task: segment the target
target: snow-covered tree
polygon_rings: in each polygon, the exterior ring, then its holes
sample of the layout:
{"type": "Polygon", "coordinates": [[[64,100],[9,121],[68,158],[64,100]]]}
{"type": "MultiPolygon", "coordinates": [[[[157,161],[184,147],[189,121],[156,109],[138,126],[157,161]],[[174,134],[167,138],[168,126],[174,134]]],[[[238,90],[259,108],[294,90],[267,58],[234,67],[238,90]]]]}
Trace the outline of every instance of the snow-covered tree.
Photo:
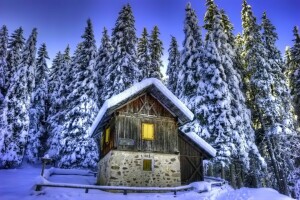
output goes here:
{"type": "Polygon", "coordinates": [[[292,94],[295,110],[297,117],[298,124],[300,124],[300,36],[298,31],[298,27],[295,26],[293,30],[294,39],[293,40],[294,43],[290,50],[290,55],[291,75],[291,86],[292,94]]]}
{"type": "Polygon", "coordinates": [[[176,92],[175,92],[178,96],[189,108],[193,110],[193,101],[194,103],[193,97],[195,96],[197,89],[197,84],[200,75],[197,72],[197,68],[201,62],[202,43],[200,26],[198,24],[198,19],[195,12],[192,8],[190,3],[188,3],[185,9],[185,13],[184,30],[185,38],[183,44],[183,48],[181,52],[180,70],[178,74],[177,88],[176,92]]]}
{"type": "Polygon", "coordinates": [[[66,98],[70,92],[68,89],[70,82],[67,81],[71,75],[70,60],[71,60],[70,53],[70,49],[68,45],[63,54],[60,52],[58,52],[53,60],[51,69],[49,77],[48,89],[49,93],[49,109],[47,119],[48,128],[47,130],[48,134],[47,147],[47,153],[53,160],[58,160],[60,156],[60,150],[62,146],[60,143],[61,136],[63,124],[65,121],[65,114],[67,105],[66,98]]]}
{"type": "MultiPolygon", "coordinates": [[[[6,26],[4,25],[3,25],[0,30],[0,108],[4,99],[5,91],[5,70],[7,69],[6,64],[7,51],[8,41],[8,31],[6,26]]],[[[0,148],[1,150],[1,146],[0,144],[0,148]]],[[[0,126],[1,128],[1,124],[0,126]]]]}
{"type": "Polygon", "coordinates": [[[104,91],[104,87],[106,83],[105,78],[106,80],[107,71],[111,61],[111,56],[113,49],[108,33],[106,28],[104,28],[100,46],[97,55],[95,67],[97,82],[97,91],[98,89],[97,96],[99,97],[97,102],[98,102],[99,109],[102,105],[104,101],[103,92],[104,91]]]}
{"type": "MultiPolygon", "coordinates": [[[[6,91],[5,78],[6,62],[7,51],[8,39],[8,31],[6,27],[7,26],[2,26],[2,28],[0,30],[0,116],[4,116],[2,112],[4,111],[3,103],[6,91]]],[[[7,123],[5,119],[1,118],[0,121],[0,155],[1,155],[4,139],[6,132],[7,123]]],[[[1,157],[0,159],[0,164],[1,162],[1,157]]],[[[1,168],[1,163],[0,166],[1,168]]]]}
{"type": "Polygon", "coordinates": [[[176,38],[173,36],[172,35],[170,46],[168,50],[169,53],[168,62],[169,60],[166,73],[168,77],[167,84],[168,89],[172,92],[177,96],[176,92],[177,90],[177,81],[178,73],[180,69],[180,53],[178,48],[178,44],[176,38]]]}
{"type": "Polygon", "coordinates": [[[121,92],[126,89],[139,80],[140,80],[141,74],[140,70],[138,68],[136,47],[137,41],[135,30],[135,22],[131,7],[128,3],[121,10],[112,33],[112,45],[114,48],[112,55],[111,65],[109,67],[107,73],[106,85],[104,91],[104,101],[112,96],[121,92]]]}
{"type": "Polygon", "coordinates": [[[139,69],[141,72],[141,79],[150,77],[149,76],[150,68],[151,68],[151,64],[149,48],[149,36],[146,28],[144,28],[141,37],[138,41],[137,51],[138,57],[138,63],[139,69]]]}
{"type": "Polygon", "coordinates": [[[5,71],[6,76],[5,77],[6,88],[7,90],[9,86],[11,81],[11,77],[12,79],[14,75],[16,71],[16,70],[19,65],[21,61],[22,51],[25,43],[25,39],[23,36],[23,30],[20,26],[20,28],[16,29],[9,39],[8,48],[9,49],[7,57],[7,63],[5,71]]]}
{"type": "Polygon", "coordinates": [[[291,107],[289,102],[283,99],[288,97],[288,92],[286,84],[286,80],[282,72],[281,60],[279,52],[274,44],[277,38],[275,29],[268,19],[264,16],[262,25],[263,29],[263,34],[260,33],[260,28],[257,24],[251,8],[245,0],[243,3],[242,15],[243,31],[245,54],[245,58],[251,91],[250,92],[250,103],[252,107],[254,115],[254,123],[258,137],[258,144],[269,166],[268,170],[273,174],[266,180],[282,193],[289,194],[287,183],[287,176],[291,170],[292,164],[289,157],[294,154],[290,150],[294,149],[293,145],[295,133],[293,120],[290,115],[291,107]]]}
{"type": "Polygon", "coordinates": [[[153,77],[151,78],[156,78],[160,80],[162,79],[162,75],[160,71],[160,68],[164,67],[163,66],[161,58],[163,54],[163,44],[161,40],[159,38],[160,33],[158,28],[159,27],[155,26],[152,31],[150,37],[149,42],[150,42],[149,46],[150,58],[150,67],[145,77],[148,78],[153,77]]]}
{"type": "MultiPolygon", "coordinates": [[[[241,80],[240,76],[236,70],[234,64],[235,52],[230,40],[231,30],[226,29],[224,22],[224,13],[222,14],[212,0],[208,0],[207,5],[208,7],[205,20],[205,25],[208,29],[207,31],[204,52],[204,62],[199,69],[198,73],[201,74],[198,90],[196,113],[200,126],[199,134],[210,142],[217,150],[217,155],[213,162],[216,166],[221,165],[222,171],[231,169],[230,171],[235,168],[233,164],[237,163],[241,163],[243,170],[250,170],[250,162],[249,155],[251,154],[258,159],[262,159],[255,145],[254,132],[250,122],[250,112],[246,106],[244,95],[241,90],[241,80]]],[[[235,183],[235,178],[231,177],[231,181],[235,183]]],[[[231,173],[232,176],[235,174],[231,173]]]]}
{"type": "MultiPolygon", "coordinates": [[[[14,68],[14,72],[10,81],[9,87],[6,96],[4,100],[4,110],[1,117],[2,117],[6,120],[7,124],[6,134],[4,140],[4,144],[2,150],[2,166],[6,168],[14,167],[20,165],[23,159],[28,134],[29,118],[28,114],[30,103],[30,92],[32,88],[34,80],[32,76],[34,71],[35,65],[36,44],[37,30],[34,28],[31,34],[28,39],[22,52],[20,62],[17,58],[20,52],[15,51],[16,55],[10,52],[11,60],[10,67],[13,62],[19,65],[14,68]]],[[[22,34],[18,35],[18,39],[23,38],[22,34]]],[[[14,45],[11,47],[15,47],[14,45]]]]}
{"type": "Polygon", "coordinates": [[[97,52],[96,43],[94,38],[93,27],[90,18],[87,22],[87,26],[83,35],[82,36],[83,41],[78,46],[72,61],[71,62],[71,80],[70,89],[71,93],[67,97],[67,103],[68,103],[65,114],[65,122],[63,126],[61,143],[62,147],[60,150],[61,157],[58,163],[59,167],[70,168],[95,168],[97,164],[98,154],[97,146],[94,140],[89,135],[88,131],[98,111],[97,98],[96,80],[93,75],[95,67],[95,61],[97,52]]]}
{"type": "Polygon", "coordinates": [[[49,58],[45,43],[43,43],[38,51],[38,55],[36,63],[35,84],[31,99],[31,107],[29,111],[30,124],[29,125],[28,140],[26,150],[26,155],[29,162],[33,163],[37,163],[44,154],[46,150],[47,132],[47,123],[46,123],[48,107],[48,72],[49,72],[47,64],[47,60],[49,58]]]}

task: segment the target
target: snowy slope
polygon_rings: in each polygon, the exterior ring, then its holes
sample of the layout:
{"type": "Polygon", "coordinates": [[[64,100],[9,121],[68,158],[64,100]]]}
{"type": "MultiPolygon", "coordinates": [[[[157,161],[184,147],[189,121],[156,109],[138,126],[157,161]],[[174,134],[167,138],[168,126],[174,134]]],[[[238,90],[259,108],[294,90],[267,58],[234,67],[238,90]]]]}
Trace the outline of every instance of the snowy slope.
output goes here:
{"type": "MultiPolygon", "coordinates": [[[[95,190],[90,190],[89,193],[84,193],[84,190],[78,189],[52,188],[46,188],[42,189],[42,192],[35,192],[33,187],[36,181],[37,177],[39,177],[41,169],[40,167],[33,167],[28,165],[18,169],[0,170],[0,177],[1,181],[0,188],[0,199],[3,200],[65,200],[90,200],[101,199],[118,200],[122,199],[131,200],[160,199],[167,200],[171,199],[186,200],[191,200],[195,199],[199,200],[203,199],[210,200],[233,200],[237,199],[241,200],[246,199],[264,200],[262,199],[279,200],[289,200],[290,198],[280,194],[275,190],[268,188],[264,188],[254,189],[244,188],[237,190],[233,190],[228,186],[221,188],[212,188],[210,192],[202,193],[198,193],[195,191],[178,192],[178,193],[175,199],[173,193],[129,193],[128,195],[124,195],[121,193],[112,193],[95,190]]],[[[61,182],[63,181],[68,183],[83,184],[91,184],[95,182],[95,178],[92,176],[64,175],[54,176],[49,177],[49,181],[56,182],[61,182]]]]}

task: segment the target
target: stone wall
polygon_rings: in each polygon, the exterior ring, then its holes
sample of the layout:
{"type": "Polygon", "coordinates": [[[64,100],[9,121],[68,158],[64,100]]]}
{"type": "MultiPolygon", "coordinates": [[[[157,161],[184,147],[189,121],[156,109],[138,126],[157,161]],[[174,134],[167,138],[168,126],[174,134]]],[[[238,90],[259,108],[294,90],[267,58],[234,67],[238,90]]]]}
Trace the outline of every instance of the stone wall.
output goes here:
{"type": "Polygon", "coordinates": [[[97,179],[97,184],[102,185],[129,186],[153,186],[157,187],[178,186],[181,184],[180,163],[179,155],[171,154],[148,153],[142,152],[135,152],[112,150],[98,163],[99,171],[97,179]],[[143,159],[152,159],[152,171],[143,171],[143,159]]]}

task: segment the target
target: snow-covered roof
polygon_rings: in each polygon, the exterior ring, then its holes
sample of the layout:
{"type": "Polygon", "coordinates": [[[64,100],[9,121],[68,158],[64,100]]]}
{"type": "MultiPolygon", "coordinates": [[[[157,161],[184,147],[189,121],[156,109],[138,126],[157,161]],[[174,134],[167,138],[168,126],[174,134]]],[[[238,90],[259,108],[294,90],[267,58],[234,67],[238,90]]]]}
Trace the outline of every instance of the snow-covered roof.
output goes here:
{"type": "Polygon", "coordinates": [[[127,102],[135,98],[142,93],[147,92],[151,94],[155,98],[171,113],[178,118],[179,123],[182,125],[188,122],[193,120],[194,115],[175,95],[170,91],[166,87],[162,82],[157,79],[153,78],[149,78],[135,84],[131,87],[117,95],[116,95],[105,101],[97,116],[92,125],[89,131],[90,135],[95,135],[96,130],[104,125],[106,121],[115,110],[122,106],[127,102]]]}
{"type": "MultiPolygon", "coordinates": [[[[177,117],[181,125],[193,120],[194,115],[177,97],[164,86],[162,82],[157,79],[153,78],[149,78],[142,81],[133,85],[133,86],[117,95],[116,95],[105,101],[90,129],[89,132],[92,136],[96,135],[97,129],[105,125],[106,121],[114,111],[125,104],[129,101],[135,98],[145,92],[149,93],[154,97],[168,110],[175,116],[177,117]]],[[[206,152],[206,154],[212,157],[215,157],[216,153],[215,149],[201,138],[194,132],[189,132],[187,133],[181,133],[191,140],[195,145],[201,149],[206,152]]]]}
{"type": "Polygon", "coordinates": [[[192,132],[182,132],[180,131],[181,134],[184,135],[188,138],[197,146],[208,154],[209,156],[214,157],[216,156],[216,150],[209,144],[205,141],[199,136],[196,133],[192,132]]]}

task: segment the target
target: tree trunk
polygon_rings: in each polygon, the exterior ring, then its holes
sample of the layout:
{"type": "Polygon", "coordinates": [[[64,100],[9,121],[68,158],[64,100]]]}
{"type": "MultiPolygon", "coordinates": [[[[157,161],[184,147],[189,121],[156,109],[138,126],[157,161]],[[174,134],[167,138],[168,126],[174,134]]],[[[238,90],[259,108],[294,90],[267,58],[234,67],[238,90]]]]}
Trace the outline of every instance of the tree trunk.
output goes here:
{"type": "Polygon", "coordinates": [[[221,178],[225,180],[226,176],[225,178],[225,169],[223,165],[221,165],[221,178]]]}
{"type": "Polygon", "coordinates": [[[279,190],[279,192],[284,194],[284,190],[283,188],[281,179],[278,166],[277,164],[278,164],[276,160],[274,152],[274,148],[271,141],[270,137],[266,134],[266,128],[263,120],[262,117],[261,113],[259,111],[259,115],[260,121],[262,125],[263,133],[266,139],[267,145],[267,147],[268,153],[271,159],[272,166],[274,170],[275,178],[276,178],[279,190]]]}
{"type": "Polygon", "coordinates": [[[240,188],[244,186],[243,182],[242,173],[242,168],[240,164],[238,162],[235,166],[236,168],[235,172],[236,170],[237,180],[237,188],[240,188]]]}
{"type": "Polygon", "coordinates": [[[232,187],[236,189],[237,188],[236,183],[236,177],[235,166],[232,162],[232,164],[230,164],[230,177],[231,181],[230,179],[231,185],[232,187]]]}

